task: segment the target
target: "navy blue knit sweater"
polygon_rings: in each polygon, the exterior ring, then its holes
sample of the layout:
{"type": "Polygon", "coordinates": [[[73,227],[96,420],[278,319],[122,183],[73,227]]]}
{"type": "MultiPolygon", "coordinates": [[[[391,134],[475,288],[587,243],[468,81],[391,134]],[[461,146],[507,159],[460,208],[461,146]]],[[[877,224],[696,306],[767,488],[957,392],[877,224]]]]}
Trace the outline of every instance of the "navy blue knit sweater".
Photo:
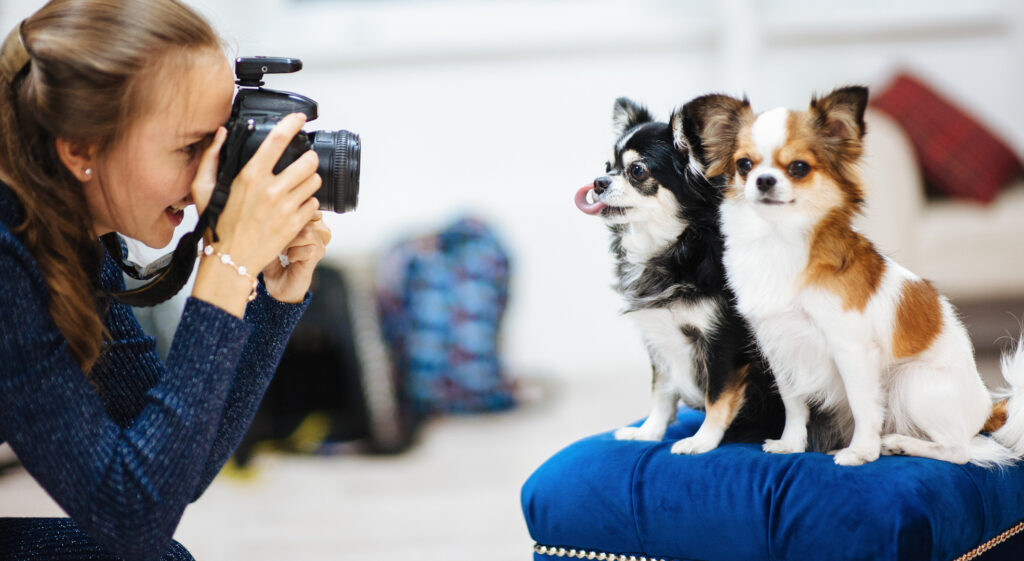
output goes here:
{"type": "MultiPolygon", "coordinates": [[[[112,301],[104,321],[112,336],[88,379],[75,362],[64,338],[48,314],[48,293],[38,264],[12,231],[21,219],[21,208],[11,190],[0,182],[0,442],[7,441],[30,474],[87,534],[112,553],[129,560],[158,558],[168,547],[186,505],[200,496],[238,445],[276,368],[287,339],[310,299],[298,305],[281,304],[267,294],[261,284],[259,295],[248,307],[242,320],[217,307],[191,297],[187,302],[165,363],[157,356],[154,339],[144,333],[129,307],[112,301]]],[[[106,290],[123,289],[123,278],[112,258],[104,258],[99,285],[106,290]]]]}

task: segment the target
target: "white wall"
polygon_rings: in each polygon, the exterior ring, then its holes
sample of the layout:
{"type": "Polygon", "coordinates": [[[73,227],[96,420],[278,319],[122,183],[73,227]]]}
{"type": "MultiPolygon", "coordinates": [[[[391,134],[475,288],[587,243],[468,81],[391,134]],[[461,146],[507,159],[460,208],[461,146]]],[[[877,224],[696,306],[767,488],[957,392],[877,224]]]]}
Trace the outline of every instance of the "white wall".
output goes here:
{"type": "MultiPolygon", "coordinates": [[[[364,143],[360,206],[357,212],[328,219],[335,235],[329,258],[346,261],[383,251],[398,239],[439,228],[460,214],[474,213],[494,223],[512,254],[514,275],[504,349],[515,372],[581,376],[597,371],[621,371],[645,378],[649,370],[638,336],[617,313],[620,304],[612,291],[606,232],[597,220],[574,209],[573,192],[600,173],[612,143],[610,115],[613,98],[624,94],[646,102],[661,118],[694,95],[714,90],[749,95],[758,110],[780,105],[802,107],[811,95],[845,83],[865,83],[878,90],[898,67],[915,71],[1002,134],[1024,154],[1024,111],[1020,104],[1024,10],[1018,2],[996,0],[816,2],[809,0],[640,1],[578,0],[394,0],[390,1],[188,0],[212,21],[239,53],[303,58],[306,68],[296,75],[272,77],[268,85],[309,95],[321,103],[321,118],[309,128],[354,130],[364,143]]],[[[5,0],[0,7],[0,22],[6,30],[40,3],[5,0]]]]}

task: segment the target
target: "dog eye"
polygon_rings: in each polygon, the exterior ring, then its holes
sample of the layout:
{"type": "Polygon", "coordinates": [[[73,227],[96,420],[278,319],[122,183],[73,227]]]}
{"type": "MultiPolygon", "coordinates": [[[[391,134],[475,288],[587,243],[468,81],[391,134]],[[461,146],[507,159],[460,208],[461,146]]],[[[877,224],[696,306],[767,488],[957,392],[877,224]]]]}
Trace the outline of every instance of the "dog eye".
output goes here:
{"type": "Polygon", "coordinates": [[[605,172],[606,174],[610,172],[611,170],[611,164],[610,162],[606,162],[605,165],[605,172]]]}
{"type": "Polygon", "coordinates": [[[637,181],[642,181],[646,179],[648,175],[648,172],[646,168],[638,163],[633,163],[629,168],[629,174],[631,178],[637,181]]]}
{"type": "Polygon", "coordinates": [[[807,175],[810,171],[810,165],[804,161],[797,160],[790,163],[787,167],[787,173],[794,178],[801,178],[807,175]]]}
{"type": "Polygon", "coordinates": [[[746,158],[740,158],[736,163],[737,170],[741,176],[744,176],[751,171],[753,167],[753,163],[750,159],[746,158]]]}

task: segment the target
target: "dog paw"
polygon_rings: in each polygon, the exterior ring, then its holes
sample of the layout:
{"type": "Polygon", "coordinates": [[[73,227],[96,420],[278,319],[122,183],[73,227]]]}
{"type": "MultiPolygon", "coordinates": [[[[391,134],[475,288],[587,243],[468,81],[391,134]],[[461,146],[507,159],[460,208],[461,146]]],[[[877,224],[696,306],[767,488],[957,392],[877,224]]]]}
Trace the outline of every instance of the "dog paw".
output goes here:
{"type": "Polygon", "coordinates": [[[638,427],[624,427],[619,429],[614,432],[614,439],[619,440],[657,441],[662,439],[663,434],[654,434],[654,432],[644,428],[642,425],[638,427]]]}
{"type": "Polygon", "coordinates": [[[707,452],[716,448],[718,443],[705,439],[700,439],[696,437],[688,437],[675,442],[671,448],[671,453],[675,454],[686,455],[699,454],[707,452]]]}
{"type": "Polygon", "coordinates": [[[765,441],[762,447],[763,451],[767,453],[782,454],[801,453],[805,451],[807,445],[800,443],[795,443],[783,440],[778,440],[770,439],[765,441]]]}
{"type": "Polygon", "coordinates": [[[837,452],[834,457],[835,464],[846,466],[855,466],[874,461],[879,458],[880,452],[879,448],[864,449],[848,447],[837,452]]]}
{"type": "Polygon", "coordinates": [[[906,452],[902,444],[903,436],[896,434],[889,434],[891,435],[886,435],[881,438],[881,454],[888,455],[906,455],[906,452]]]}

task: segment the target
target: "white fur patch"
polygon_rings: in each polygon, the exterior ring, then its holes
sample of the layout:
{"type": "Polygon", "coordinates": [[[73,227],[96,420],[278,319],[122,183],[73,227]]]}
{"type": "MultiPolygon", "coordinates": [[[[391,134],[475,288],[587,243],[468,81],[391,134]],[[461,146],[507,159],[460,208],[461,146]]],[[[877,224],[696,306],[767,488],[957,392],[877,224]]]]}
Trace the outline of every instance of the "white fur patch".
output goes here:
{"type": "Polygon", "coordinates": [[[719,311],[710,301],[703,299],[693,304],[678,302],[666,308],[648,308],[626,314],[639,328],[648,347],[652,352],[652,360],[656,360],[660,369],[666,374],[670,384],[678,393],[683,402],[690,407],[704,407],[704,393],[698,388],[693,370],[693,350],[690,341],[682,334],[683,326],[693,326],[706,333],[714,328],[719,311]]]}
{"type": "Polygon", "coordinates": [[[785,108],[776,108],[759,115],[751,126],[751,137],[761,156],[770,163],[772,154],[786,142],[788,133],[787,122],[790,111],[785,108]]]}
{"type": "Polygon", "coordinates": [[[787,139],[789,110],[781,107],[764,113],[757,118],[751,127],[751,138],[757,149],[760,160],[747,176],[744,192],[745,196],[752,201],[758,199],[760,195],[757,183],[758,177],[771,176],[775,181],[775,187],[771,198],[780,201],[787,202],[792,200],[794,196],[792,185],[787,175],[777,167],[773,157],[776,151],[784,145],[787,139]]]}
{"type": "Polygon", "coordinates": [[[627,232],[622,236],[622,247],[627,253],[627,261],[637,264],[645,264],[653,255],[664,250],[675,241],[686,227],[687,223],[679,217],[679,202],[670,191],[662,188],[652,197],[637,195],[641,200],[635,200],[627,232]]]}

